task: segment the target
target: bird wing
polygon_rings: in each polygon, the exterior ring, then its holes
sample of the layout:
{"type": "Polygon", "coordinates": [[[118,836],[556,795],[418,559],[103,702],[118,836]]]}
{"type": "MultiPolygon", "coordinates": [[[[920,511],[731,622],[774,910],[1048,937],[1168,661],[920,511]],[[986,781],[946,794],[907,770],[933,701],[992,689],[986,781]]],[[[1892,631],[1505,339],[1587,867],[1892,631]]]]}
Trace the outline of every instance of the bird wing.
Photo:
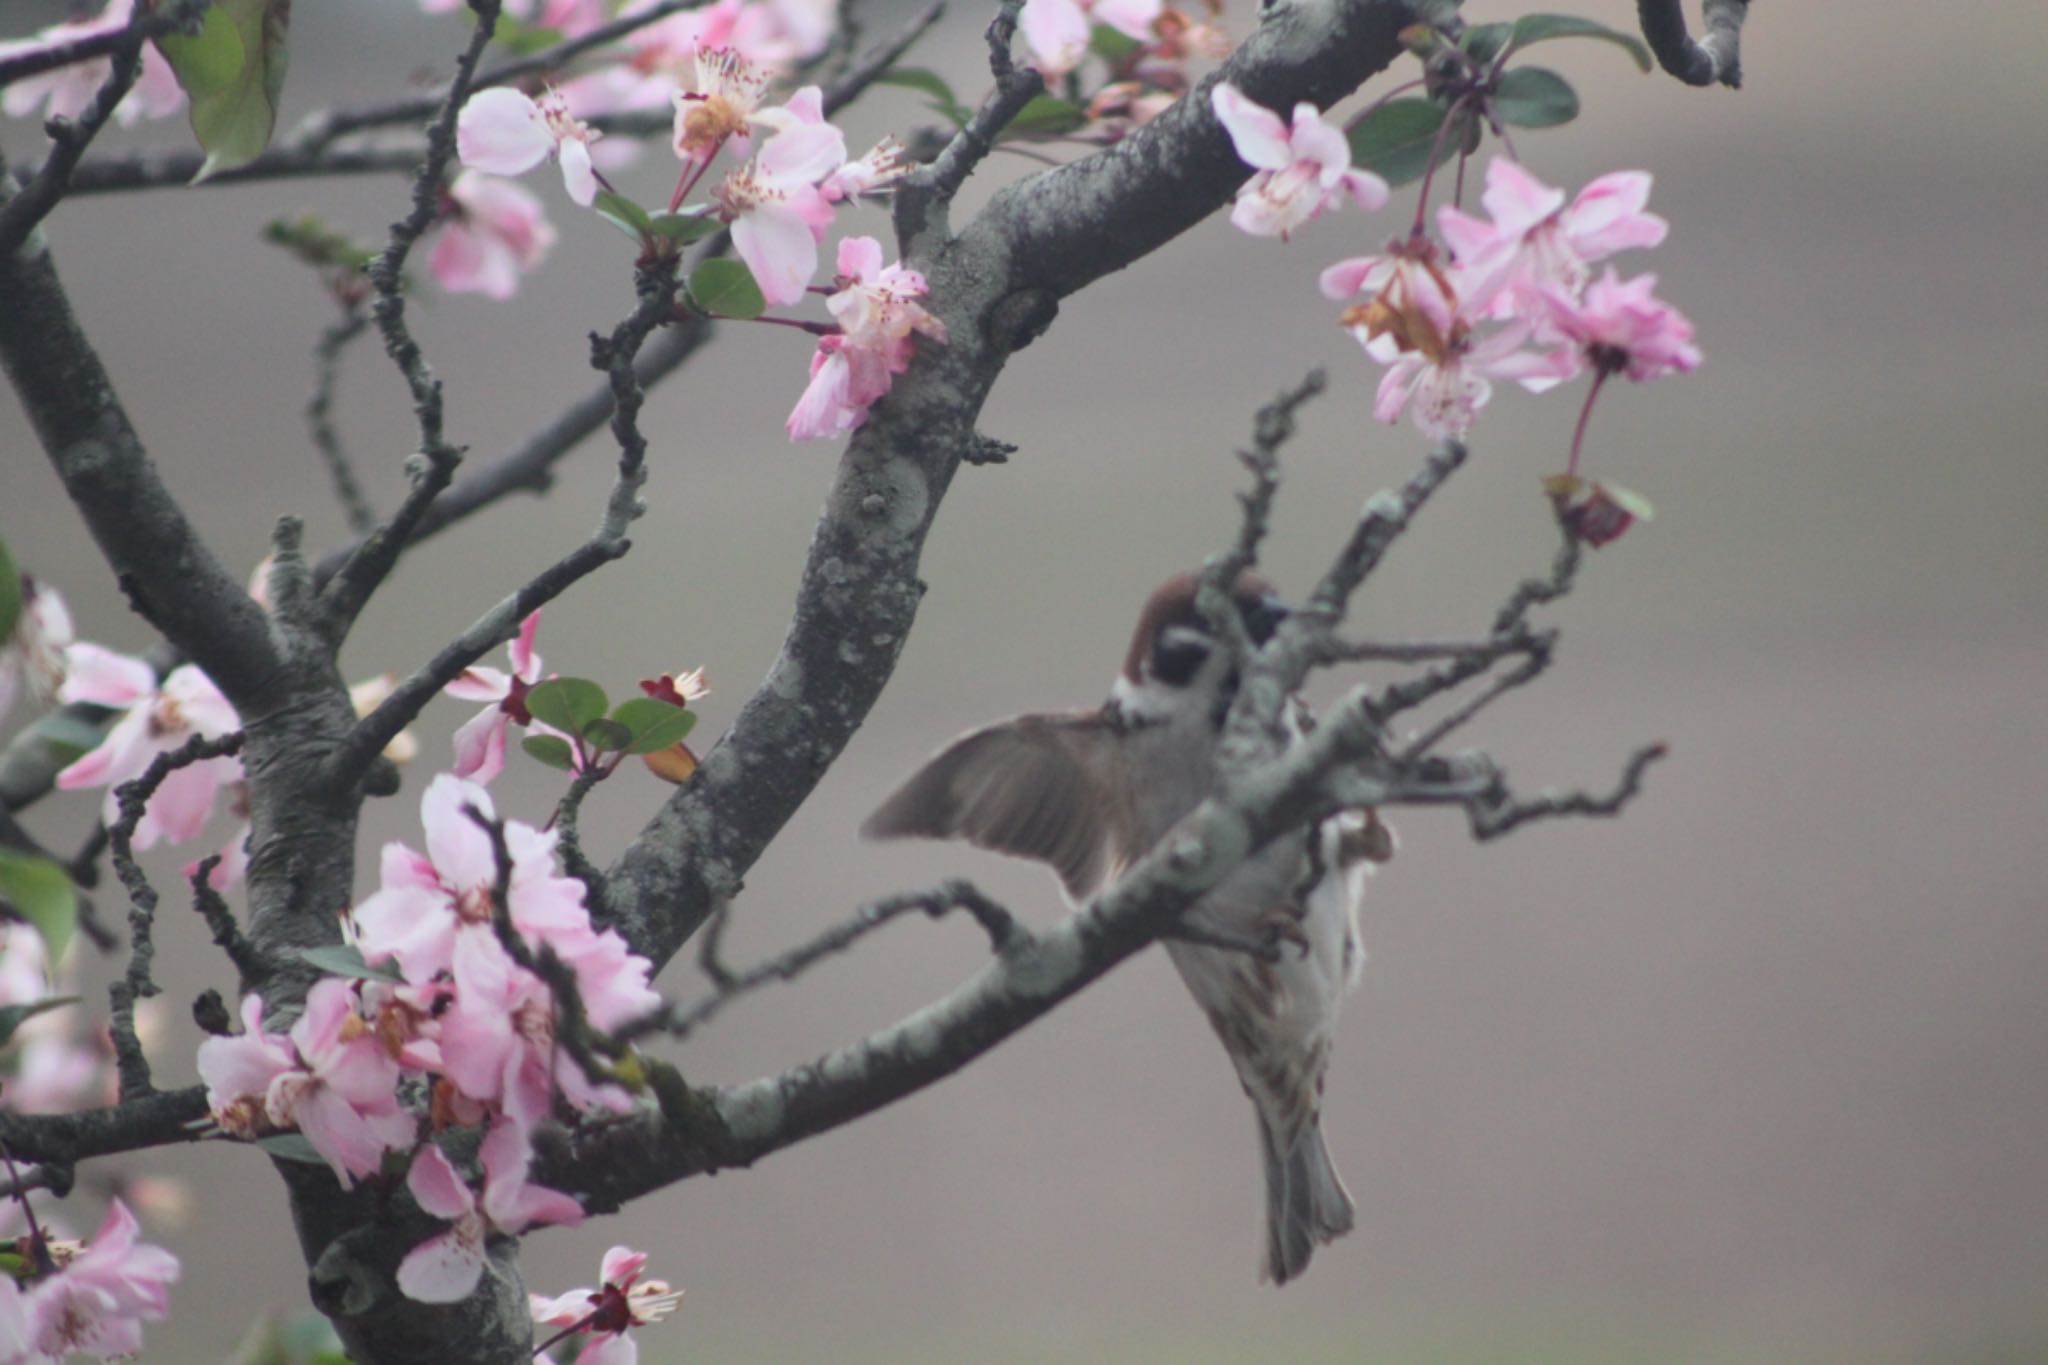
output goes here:
{"type": "Polygon", "coordinates": [[[1057,872],[1069,897],[1079,904],[1119,871],[1133,840],[1135,822],[1127,779],[1120,778],[1115,729],[1101,711],[1022,716],[969,733],[945,748],[870,815],[860,830],[865,837],[964,838],[976,846],[1045,862],[1057,872]]]}

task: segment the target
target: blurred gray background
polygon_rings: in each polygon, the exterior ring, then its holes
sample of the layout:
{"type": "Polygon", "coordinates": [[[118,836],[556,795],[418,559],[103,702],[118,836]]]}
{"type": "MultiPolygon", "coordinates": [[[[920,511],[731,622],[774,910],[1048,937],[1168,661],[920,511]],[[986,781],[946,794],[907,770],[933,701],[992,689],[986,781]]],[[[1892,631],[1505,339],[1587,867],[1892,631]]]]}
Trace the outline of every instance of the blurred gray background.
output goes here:
{"type": "MultiPolygon", "coordinates": [[[[1524,786],[1606,783],[1634,744],[1664,738],[1673,752],[1623,821],[1542,825],[1481,849],[1450,813],[1397,814],[1403,850],[1372,886],[1368,968],[1331,1075],[1326,1130],[1360,1204],[1359,1228],[1283,1293],[1254,1283],[1260,1193],[1248,1107],[1163,957],[1150,953],[964,1074],[872,1119],[746,1170],[665,1191],[624,1217],[531,1240],[534,1287],[589,1283],[611,1241],[648,1247],[687,1303],[643,1348],[650,1361],[2048,1361],[2048,859],[2040,829],[2048,787],[2048,391],[2043,368],[2048,19],[2033,0],[1976,5],[1756,6],[1741,93],[1691,91],[1594,43],[1544,48],[1586,97],[1581,123],[1520,142],[1541,177],[1571,187],[1615,167],[1651,167],[1670,242],[1627,261],[1695,318],[1708,361],[1696,376],[1610,392],[1592,423],[1588,466],[1652,497],[1660,515],[1589,564],[1554,674],[1472,728],[1524,786]]],[[[947,847],[860,845],[858,817],[939,743],[981,720],[1101,697],[1143,592],[1229,535],[1252,409],[1318,363],[1336,380],[1291,448],[1269,569],[1290,590],[1311,584],[1363,497],[1413,468],[1421,439],[1369,420],[1376,370],[1334,326],[1313,274],[1402,230],[1404,208],[1318,220],[1285,245],[1243,237],[1218,218],[1068,304],[1050,336],[1014,360],[982,426],[1022,449],[1006,467],[962,471],[924,560],[931,590],[895,685],[815,799],[749,879],[731,941],[743,959],[793,943],[875,894],[966,873],[1038,923],[1061,913],[1054,882],[1034,868],[947,847]]],[[[156,459],[225,558],[253,565],[276,514],[303,514],[322,545],[343,529],[299,422],[327,304],[302,270],[254,239],[266,218],[307,208],[369,237],[402,209],[402,183],[384,178],[90,199],[62,207],[49,225],[63,272],[156,459]]],[[[654,474],[631,558],[546,612],[547,663],[624,687],[661,669],[708,666],[707,742],[772,660],[836,446],[788,447],[778,426],[804,381],[803,337],[735,325],[647,406],[654,474]]],[[[584,339],[631,302],[622,240],[535,173],[563,236],[553,261],[512,304],[426,295],[413,316],[448,393],[452,437],[488,459],[589,384],[584,339]]],[[[1552,545],[1536,481],[1562,464],[1577,398],[1500,398],[1474,433],[1474,458],[1371,585],[1364,624],[1383,634],[1470,634],[1552,545]]],[[[787,1066],[913,1009],[980,963],[972,926],[915,922],[738,1009],[677,1057],[694,1082],[738,1081],[787,1066]]],[[[350,675],[408,669],[597,516],[610,462],[592,442],[549,501],[521,500],[414,553],[349,646],[350,675]]],[[[299,1307],[303,1275],[275,1182],[250,1153],[210,1146],[163,1159],[198,1186],[200,1214],[167,1238],[187,1264],[174,1322],[151,1333],[151,1360],[217,1360],[260,1306],[299,1307]]],[[[388,1],[298,8],[285,124],[323,103],[393,94],[457,49],[460,27],[388,1]]],[[[21,561],[67,593],[85,634],[125,649],[145,645],[12,404],[0,404],[0,525],[21,561]]],[[[381,507],[396,498],[411,431],[395,373],[367,346],[347,359],[342,428],[381,507]]],[[[166,1084],[191,1078],[183,1002],[232,978],[172,901],[161,935],[177,1032],[158,1057],[166,1084]]],[[[417,828],[417,793],[468,707],[431,709],[406,794],[372,808],[363,853],[417,828]]],[[[586,824],[601,855],[625,840],[663,791],[632,772],[600,793],[586,824]]],[[[961,2],[924,58],[970,90],[983,8],[961,2]]],[[[921,118],[908,92],[881,91],[848,119],[854,144],[921,118]]],[[[538,819],[554,786],[516,761],[500,801],[538,819]]],[[[44,832],[76,829],[91,803],[72,798],[36,812],[44,832]]],[[[1033,162],[998,154],[979,182],[1032,174],[1033,162]]],[[[1570,8],[1628,26],[1632,6],[1588,0],[1570,8]]],[[[26,31],[51,7],[7,3],[5,28],[26,31]]],[[[651,199],[666,174],[653,159],[626,180],[651,199]]],[[[38,140],[18,123],[0,131],[17,158],[38,140]]],[[[699,988],[685,960],[663,978],[675,994],[699,988]]],[[[873,209],[841,226],[887,234],[873,209]]]]}

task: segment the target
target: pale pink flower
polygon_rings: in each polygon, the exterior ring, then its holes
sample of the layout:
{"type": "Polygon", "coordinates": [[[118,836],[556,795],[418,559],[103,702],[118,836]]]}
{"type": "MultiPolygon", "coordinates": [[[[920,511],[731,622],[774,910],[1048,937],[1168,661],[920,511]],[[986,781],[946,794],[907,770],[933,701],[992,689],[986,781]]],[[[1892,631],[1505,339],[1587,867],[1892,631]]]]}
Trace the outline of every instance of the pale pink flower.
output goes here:
{"type": "Polygon", "coordinates": [[[588,1336],[573,1365],[636,1365],[638,1348],[628,1330],[662,1320],[675,1310],[684,1295],[661,1280],[639,1278],[648,1256],[625,1246],[614,1246],[605,1253],[601,1265],[600,1285],[596,1288],[579,1288],[552,1299],[530,1295],[530,1310],[534,1323],[582,1332],[588,1336]]]}
{"type": "Polygon", "coordinates": [[[885,137],[859,159],[847,162],[820,183],[820,191],[829,202],[857,202],[861,195],[887,187],[908,173],[909,166],[903,159],[904,147],[893,137],[885,137]]]}
{"type": "Polygon", "coordinates": [[[327,1161],[343,1187],[379,1168],[385,1152],[410,1145],[418,1125],[398,1106],[395,1091],[400,1072],[358,1010],[352,981],[326,977],[312,986],[302,1014],[287,1037],[265,1032],[261,997],[252,993],[242,1001],[243,1035],[207,1038],[199,1048],[198,1066],[215,1124],[231,1135],[248,1139],[295,1126],[327,1161]]]}
{"type": "Polygon", "coordinates": [[[574,1225],[583,1219],[583,1209],[571,1195],[527,1183],[531,1157],[526,1132],[508,1120],[498,1120],[483,1141],[480,1154],[484,1175],[481,1197],[469,1188],[437,1145],[429,1143],[415,1156],[406,1185],[424,1213],[451,1221],[450,1229],[415,1246],[400,1263],[396,1279],[403,1294],[419,1302],[456,1303],[469,1296],[481,1277],[486,1259],[486,1240],[493,1231],[513,1236],[539,1224],[574,1225]]]}
{"type": "Polygon", "coordinates": [[[838,248],[835,292],[827,299],[827,307],[852,346],[890,352],[894,371],[900,373],[907,361],[911,332],[923,333],[942,345],[947,339],[945,326],[915,301],[929,291],[923,275],[898,263],[884,267],[881,244],[872,237],[843,237],[838,248]],[[900,351],[904,364],[893,364],[900,351]]]}
{"type": "Polygon", "coordinates": [[[1611,266],[1585,290],[1583,300],[1575,300],[1553,286],[1539,291],[1549,327],[1574,348],[1584,364],[1601,376],[1619,373],[1638,383],[1673,372],[1689,372],[1699,366],[1703,355],[1693,343],[1693,325],[1675,308],[1652,295],[1656,276],[1645,275],[1623,282],[1611,266]]]}
{"type": "Polygon", "coordinates": [[[521,276],[536,267],[556,242],[556,232],[546,219],[539,200],[515,183],[487,175],[473,168],[464,170],[447,188],[441,232],[429,259],[429,271],[442,287],[452,293],[475,292],[503,300],[516,292],[521,276]]]}
{"type": "Polygon", "coordinates": [[[1018,22],[1037,67],[1050,83],[1080,65],[1087,55],[1093,24],[1102,23],[1141,41],[1149,39],[1163,5],[1158,0],[1025,0],[1018,22]]]}
{"type": "Polygon", "coordinates": [[[914,353],[913,332],[943,344],[948,338],[943,324],[915,301],[928,289],[922,275],[899,264],[883,267],[881,246],[874,238],[856,237],[840,241],[835,291],[826,304],[841,328],[841,334],[824,336],[812,358],[810,382],[785,424],[792,440],[834,438],[863,424],[870,406],[888,392],[894,377],[907,369],[914,353]]]}
{"type": "Polygon", "coordinates": [[[523,620],[518,634],[509,644],[510,674],[484,665],[472,665],[444,689],[446,695],[462,700],[492,703],[457,730],[454,740],[454,775],[487,784],[503,770],[508,724],[532,727],[532,718],[525,705],[525,695],[542,676],[542,660],[533,647],[541,613],[538,608],[523,620]]]}
{"type": "MultiPolygon", "coordinates": [[[[158,754],[177,749],[195,735],[216,739],[239,728],[239,719],[225,697],[195,665],[176,667],[158,686],[148,663],[89,643],[77,643],[66,651],[67,677],[59,693],[60,700],[89,702],[126,712],[96,748],[61,771],[55,780],[59,788],[109,787],[102,814],[109,824],[119,819],[118,787],[142,774],[158,754]]],[[[149,800],[132,838],[135,849],[148,849],[164,838],[175,844],[195,838],[206,824],[222,786],[241,780],[241,761],[231,756],[201,760],[171,771],[149,800]]]]}
{"type": "Polygon", "coordinates": [[[259,994],[253,992],[243,998],[240,1011],[244,1027],[242,1034],[204,1039],[198,1048],[197,1065],[214,1123],[225,1133],[246,1140],[273,1131],[265,1103],[272,1082],[297,1067],[298,1060],[287,1037],[263,1030],[263,1003],[259,994]]]}
{"type": "Polygon", "coordinates": [[[1366,300],[1347,309],[1341,321],[1363,344],[1387,335],[1401,352],[1420,351],[1434,358],[1447,353],[1461,318],[1457,293],[1437,260],[1436,246],[1425,239],[1410,238],[1391,242],[1383,254],[1343,260],[1321,272],[1319,284],[1324,296],[1337,300],[1364,296],[1366,300]]]}
{"type": "Polygon", "coordinates": [[[4,718],[23,685],[36,705],[46,707],[56,700],[67,673],[65,653],[75,637],[71,617],[60,594],[25,573],[21,577],[23,602],[11,634],[0,642],[0,718],[4,718]]]}
{"type": "Polygon", "coordinates": [[[495,86],[470,96],[457,119],[457,151],[466,166],[499,175],[518,176],[552,155],[558,160],[569,197],[580,206],[591,205],[598,187],[589,145],[602,137],[573,116],[560,92],[549,89],[538,101],[515,89],[495,86]]]}
{"type": "Polygon", "coordinates": [[[816,87],[799,92],[782,111],[790,117],[746,167],[731,172],[713,195],[722,218],[731,225],[734,248],[749,268],[768,303],[784,306],[801,301],[817,268],[817,247],[834,218],[835,210],[816,185],[843,166],[847,157],[843,134],[833,125],[803,117],[807,107],[816,107],[816,87]]]}
{"type": "MultiPolygon", "coordinates": [[[[26,117],[39,111],[42,118],[76,119],[112,73],[112,58],[103,57],[55,68],[10,84],[0,95],[0,107],[9,117],[26,117]]],[[[167,59],[151,44],[144,44],[137,81],[115,110],[115,118],[124,126],[173,114],[184,105],[184,94],[167,59]]],[[[134,9],[134,0],[112,0],[95,19],[62,23],[40,30],[32,39],[0,43],[0,60],[127,27],[134,9]]]]}
{"type": "Polygon", "coordinates": [[[766,128],[774,122],[760,105],[769,83],[769,74],[730,48],[699,48],[694,55],[695,90],[673,90],[674,120],[672,146],[679,159],[701,165],[709,162],[730,139],[736,156],[743,158],[750,153],[749,131],[758,124],[766,128]]]}
{"type": "Polygon", "coordinates": [[[867,405],[852,400],[852,362],[848,354],[849,344],[844,336],[830,335],[821,338],[810,364],[810,380],[785,423],[791,441],[836,438],[860,426],[867,419],[867,405]]]}
{"type": "Polygon", "coordinates": [[[9,1362],[55,1362],[77,1351],[105,1358],[133,1356],[142,1350],[142,1322],[164,1320],[169,1308],[169,1286],[180,1277],[180,1264],[168,1250],[138,1241],[139,1225],[120,1199],[114,1199],[91,1241],[59,1269],[22,1287],[11,1275],[0,1275],[0,1359],[9,1362]]]}
{"type": "MultiPolygon", "coordinates": [[[[482,1104],[496,1107],[521,1124],[534,1124],[551,1113],[557,1092],[577,1111],[606,1110],[622,1113],[631,1108],[631,1096],[617,1084],[593,1083],[567,1049],[557,1045],[555,1002],[548,986],[531,973],[514,966],[497,994],[458,989],[437,1022],[444,1074],[462,1094],[482,1104]]],[[[616,1025],[658,1007],[659,1000],[646,986],[646,961],[631,956],[614,934],[598,937],[619,945],[611,954],[616,969],[607,980],[598,969],[607,964],[586,964],[577,968],[578,987],[591,986],[586,1003],[595,997],[616,1025]]]]}
{"type": "Polygon", "coordinates": [[[1489,164],[1482,202],[1494,221],[1487,223],[1447,205],[1438,212],[1441,231],[1455,258],[1460,289],[1473,316],[1506,316],[1528,292],[1551,286],[1575,297],[1589,280],[1589,265],[1624,249],[1653,247],[1667,236],[1669,224],[1661,217],[1644,211],[1652,180],[1645,172],[1616,172],[1593,180],[1566,206],[1563,191],[1544,185],[1513,160],[1497,155],[1489,164]]]}
{"type": "Polygon", "coordinates": [[[1376,174],[1352,169],[1349,144],[1342,131],[1323,122],[1313,104],[1297,103],[1290,128],[1273,112],[1257,104],[1226,82],[1217,84],[1211,92],[1211,108],[1230,135],[1239,157],[1258,171],[1239,191],[1230,220],[1243,231],[1255,235],[1287,237],[1298,226],[1339,205],[1346,194],[1367,212],[1382,206],[1389,197],[1388,185],[1376,174]]]}
{"type": "Polygon", "coordinates": [[[1490,377],[1513,378],[1535,393],[1552,386],[1567,376],[1554,358],[1523,349],[1533,330],[1528,323],[1517,323],[1479,339],[1461,325],[1447,349],[1435,357],[1418,350],[1400,352],[1387,335],[1365,343],[1368,354],[1389,366],[1378,389],[1373,413],[1378,420],[1392,424],[1412,402],[1416,427],[1433,440],[1462,439],[1492,392],[1490,377]]]}

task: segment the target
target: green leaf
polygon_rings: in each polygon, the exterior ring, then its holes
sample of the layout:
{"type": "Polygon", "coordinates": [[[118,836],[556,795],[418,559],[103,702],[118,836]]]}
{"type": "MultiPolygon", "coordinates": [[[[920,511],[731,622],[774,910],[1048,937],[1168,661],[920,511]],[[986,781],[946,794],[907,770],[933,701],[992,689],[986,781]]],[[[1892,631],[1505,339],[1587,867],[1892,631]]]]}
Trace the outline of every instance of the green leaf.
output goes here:
{"type": "Polygon", "coordinates": [[[1495,115],[1505,124],[1530,128],[1557,126],[1571,121],[1579,111],[1578,97],[1568,82],[1554,72],[1541,67],[1521,66],[1504,73],[1497,83],[1491,103],[1495,115]]]}
{"type": "Polygon", "coordinates": [[[526,695],[525,702],[528,711],[534,718],[553,728],[568,734],[579,734],[588,723],[605,715],[609,708],[609,701],[602,687],[588,679],[568,677],[550,679],[533,686],[526,695]]]}
{"type": "Polygon", "coordinates": [[[66,763],[98,747],[118,713],[106,712],[99,721],[70,713],[68,709],[61,709],[47,714],[15,740],[16,745],[28,739],[44,747],[51,756],[66,763]]]}
{"type": "Polygon", "coordinates": [[[325,1317],[316,1313],[304,1313],[285,1322],[269,1314],[254,1321],[225,1365],[349,1365],[337,1332],[325,1317]]]}
{"type": "Polygon", "coordinates": [[[1504,22],[1473,25],[1467,29],[1461,42],[1464,50],[1482,67],[1494,60],[1503,50],[1512,37],[1513,24],[1504,22]]]}
{"type": "Polygon", "coordinates": [[[612,712],[612,719],[625,725],[632,735],[627,751],[635,756],[670,747],[686,738],[696,723],[696,713],[652,697],[640,697],[623,702],[612,712]]]}
{"type": "Polygon", "coordinates": [[[530,756],[547,766],[565,771],[573,770],[574,764],[573,750],[567,740],[555,735],[534,735],[523,738],[521,748],[530,756]]]}
{"type": "Polygon", "coordinates": [[[748,268],[742,261],[715,258],[700,265],[689,276],[688,288],[693,301],[701,311],[739,320],[749,320],[760,316],[766,307],[766,300],[748,268]]]}
{"type": "Polygon", "coordinates": [[[192,183],[199,184],[214,174],[249,164],[267,147],[273,130],[289,57],[285,44],[291,0],[217,0],[204,11],[200,33],[191,37],[170,33],[157,40],[190,102],[190,123],[207,157],[192,183]]]}
{"type": "Polygon", "coordinates": [[[961,103],[948,83],[934,72],[923,68],[896,66],[874,79],[874,83],[915,90],[930,97],[930,108],[956,125],[964,125],[971,119],[973,111],[961,103]]]}
{"type": "Polygon", "coordinates": [[[1081,106],[1071,101],[1040,93],[1027,102],[1004,129],[1005,134],[1030,133],[1059,134],[1086,125],[1087,115],[1081,106]]]}
{"type": "Polygon", "coordinates": [[[648,216],[649,230],[654,236],[686,245],[708,236],[725,226],[722,221],[702,206],[694,209],[673,213],[662,211],[648,216]]]}
{"type": "Polygon", "coordinates": [[[78,996],[49,997],[33,1002],[0,1007],[0,1046],[5,1046],[23,1022],[35,1016],[80,1001],[78,996]]]}
{"type": "Polygon", "coordinates": [[[1651,70],[1652,58],[1647,46],[1635,36],[1588,19],[1567,15],[1537,13],[1523,16],[1514,22],[1507,50],[1512,51],[1540,41],[1571,37],[1587,37],[1612,43],[1627,51],[1644,73],[1651,70]]]}
{"type": "Polygon", "coordinates": [[[600,189],[592,202],[592,207],[599,215],[636,241],[644,241],[654,234],[654,226],[649,214],[638,204],[612,191],[600,189]]]}
{"type": "Polygon", "coordinates": [[[4,541],[0,541],[0,646],[4,644],[14,631],[25,603],[25,593],[21,574],[4,541]]]}
{"type": "Polygon", "coordinates": [[[581,732],[581,737],[588,747],[599,752],[614,752],[625,749],[632,742],[633,734],[627,726],[609,718],[601,718],[587,723],[581,732]]]}
{"type": "Polygon", "coordinates": [[[1457,138],[1448,132],[1438,141],[1446,110],[1428,99],[1403,98],[1388,101],[1352,127],[1348,134],[1354,166],[1379,175],[1394,186],[1420,178],[1429,168],[1433,148],[1439,148],[1438,160],[1456,151],[1457,138]]]}
{"type": "Polygon", "coordinates": [[[403,982],[404,978],[393,963],[374,965],[368,963],[357,946],[350,944],[338,944],[302,949],[298,953],[303,960],[331,975],[355,979],[403,982]]]}
{"type": "Polygon", "coordinates": [[[257,1139],[255,1144],[272,1156],[284,1160],[316,1165],[328,1165],[327,1160],[302,1133],[291,1132],[275,1134],[257,1139]]]}
{"type": "Polygon", "coordinates": [[[565,35],[562,29],[523,22],[509,15],[500,14],[491,41],[502,51],[511,56],[526,57],[547,49],[562,41],[565,35]]]}
{"type": "Polygon", "coordinates": [[[44,940],[48,960],[53,965],[60,962],[75,932],[77,921],[77,894],[71,878],[63,867],[50,858],[9,849],[0,849],[0,899],[4,899],[44,940]]]}
{"type": "Polygon", "coordinates": [[[1095,24],[1092,29],[1088,49],[1113,65],[1126,61],[1144,46],[1141,41],[1107,24],[1095,24]]]}

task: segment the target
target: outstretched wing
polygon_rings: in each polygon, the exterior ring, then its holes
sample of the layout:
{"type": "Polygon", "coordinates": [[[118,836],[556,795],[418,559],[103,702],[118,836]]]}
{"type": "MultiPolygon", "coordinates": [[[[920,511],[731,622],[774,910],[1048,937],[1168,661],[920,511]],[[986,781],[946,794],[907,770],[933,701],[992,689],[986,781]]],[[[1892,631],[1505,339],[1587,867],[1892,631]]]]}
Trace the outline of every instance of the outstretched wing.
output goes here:
{"type": "Polygon", "coordinates": [[[1120,869],[1133,842],[1134,821],[1127,781],[1120,776],[1114,731],[1100,712],[1024,716],[974,731],[949,745],[877,809],[861,827],[868,838],[916,837],[963,838],[980,847],[1046,862],[1058,873],[1069,897],[1079,904],[1120,869]]]}

